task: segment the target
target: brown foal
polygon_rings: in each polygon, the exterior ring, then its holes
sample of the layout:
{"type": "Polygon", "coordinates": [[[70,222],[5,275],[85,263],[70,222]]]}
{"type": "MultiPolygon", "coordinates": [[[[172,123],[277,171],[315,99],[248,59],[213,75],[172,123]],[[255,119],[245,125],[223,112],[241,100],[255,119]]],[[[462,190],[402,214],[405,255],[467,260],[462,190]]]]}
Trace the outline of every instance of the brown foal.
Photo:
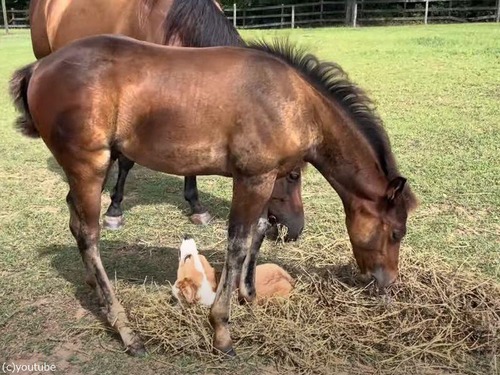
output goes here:
{"type": "MultiPolygon", "coordinates": [[[[32,44],[35,56],[40,59],[78,39],[89,36],[103,34],[119,34],[129,36],[136,39],[164,45],[190,47],[233,46],[243,46],[243,42],[237,31],[225,16],[216,0],[31,0],[30,5],[30,20],[32,44]]],[[[301,168],[297,167],[294,172],[285,177],[277,179],[269,207],[269,218],[272,223],[280,224],[287,227],[287,234],[284,240],[297,240],[304,226],[304,214],[301,195],[301,168]]],[[[111,199],[111,203],[104,216],[104,227],[111,229],[120,229],[124,224],[124,218],[121,204],[124,196],[124,186],[128,173],[135,162],[116,152],[111,158],[118,159],[119,170],[118,177],[111,199]]],[[[190,207],[190,220],[197,224],[207,224],[212,217],[199,200],[196,176],[185,176],[184,196],[190,207]]]]}
{"type": "Polygon", "coordinates": [[[356,260],[362,273],[372,275],[382,289],[397,278],[400,242],[405,234],[408,213],[416,204],[415,198],[397,168],[386,133],[371,103],[362,91],[349,80],[338,65],[322,62],[287,43],[266,44],[258,43],[246,48],[223,47],[198,49],[165,47],[117,36],[100,36],[83,39],[17,71],[11,80],[11,93],[17,107],[23,114],[17,123],[24,134],[41,137],[67,175],[70,190],[67,197],[70,213],[70,229],[76,239],[87,270],[87,282],[93,286],[106,310],[109,323],[116,328],[131,354],[144,353],[142,342],[130,329],[125,312],[116,298],[100,259],[98,247],[101,191],[110,167],[113,153],[117,152],[148,168],[181,176],[215,174],[233,178],[233,195],[229,220],[227,257],[210,315],[214,332],[214,347],[225,353],[234,354],[228,325],[233,281],[238,279],[240,296],[251,302],[255,296],[254,284],[256,260],[267,226],[267,207],[277,178],[285,176],[304,162],[310,162],[338,193],[344,205],[348,232],[356,260]]]}

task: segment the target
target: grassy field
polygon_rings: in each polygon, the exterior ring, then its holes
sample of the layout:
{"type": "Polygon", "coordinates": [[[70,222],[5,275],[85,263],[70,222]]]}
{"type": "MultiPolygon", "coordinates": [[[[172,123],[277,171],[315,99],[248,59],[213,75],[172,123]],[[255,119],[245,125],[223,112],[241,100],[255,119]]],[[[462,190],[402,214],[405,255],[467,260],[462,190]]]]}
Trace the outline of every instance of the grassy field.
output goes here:
{"type": "MultiPolygon", "coordinates": [[[[473,272],[480,280],[489,278],[500,284],[500,27],[493,24],[422,26],[350,29],[325,29],[243,33],[245,37],[286,35],[306,46],[321,58],[338,62],[375,100],[390,136],[401,170],[422,202],[410,220],[402,254],[410,253],[421,259],[440,258],[458,272],[473,272]]],[[[286,371],[275,366],[270,358],[250,355],[231,364],[207,363],[194,353],[181,353],[167,359],[154,340],[147,346],[153,353],[146,359],[131,358],[122,353],[119,341],[98,319],[93,296],[85,285],[83,265],[68,227],[68,213],[64,199],[68,189],[62,174],[43,142],[26,139],[15,132],[12,125],[15,114],[7,93],[8,81],[14,69],[33,60],[28,32],[16,31],[8,35],[0,35],[0,327],[0,361],[9,360],[18,364],[39,361],[56,364],[60,373],[104,374],[153,373],[157,371],[194,372],[219,373],[235,366],[239,373],[262,373],[261,368],[271,371],[286,371]]],[[[211,261],[220,268],[226,244],[226,219],[229,208],[231,185],[229,180],[216,177],[200,178],[201,199],[217,218],[210,226],[197,228],[188,223],[180,178],[158,174],[136,167],[128,180],[125,204],[127,224],[121,232],[102,232],[102,256],[109,275],[119,286],[118,293],[130,310],[141,311],[141,305],[127,297],[140,295],[143,302],[149,298],[151,285],[165,287],[175,280],[178,247],[183,233],[193,234],[201,250],[211,250],[211,261]]],[[[325,268],[325,254],[338,253],[339,262],[349,262],[351,257],[340,201],[321,176],[311,167],[305,173],[303,193],[307,221],[302,241],[291,244],[264,242],[262,259],[279,263],[291,270],[325,268]]],[[[382,371],[374,357],[363,360],[366,372],[382,371]]],[[[477,371],[494,373],[500,365],[493,364],[477,371]]],[[[103,206],[110,202],[106,193],[103,206]]]]}

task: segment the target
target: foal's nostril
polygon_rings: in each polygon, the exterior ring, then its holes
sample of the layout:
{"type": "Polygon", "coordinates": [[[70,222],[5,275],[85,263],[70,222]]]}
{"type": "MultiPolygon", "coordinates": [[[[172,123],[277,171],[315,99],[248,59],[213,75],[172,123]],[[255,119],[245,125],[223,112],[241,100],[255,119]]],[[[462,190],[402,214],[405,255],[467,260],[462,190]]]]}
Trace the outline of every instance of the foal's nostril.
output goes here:
{"type": "Polygon", "coordinates": [[[276,217],[277,216],[271,215],[269,215],[268,218],[269,223],[272,225],[276,225],[278,221],[276,217]]]}

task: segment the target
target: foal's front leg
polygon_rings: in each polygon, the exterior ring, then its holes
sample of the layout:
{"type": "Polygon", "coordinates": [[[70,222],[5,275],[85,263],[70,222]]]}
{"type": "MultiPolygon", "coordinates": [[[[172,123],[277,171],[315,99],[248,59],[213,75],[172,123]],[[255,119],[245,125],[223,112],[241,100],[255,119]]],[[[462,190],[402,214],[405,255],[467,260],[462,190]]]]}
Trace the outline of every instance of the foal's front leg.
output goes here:
{"type": "Polygon", "coordinates": [[[249,248],[243,264],[239,284],[239,293],[240,299],[243,299],[248,302],[252,302],[256,296],[255,284],[256,264],[257,258],[266,232],[269,227],[267,208],[266,208],[259,219],[255,229],[255,233],[254,233],[251,246],[249,248]]]}
{"type": "MultiPolygon", "coordinates": [[[[214,337],[213,344],[215,349],[231,356],[235,355],[228,326],[230,315],[230,302],[234,284],[239,281],[243,264],[252,247],[260,247],[261,241],[253,241],[261,230],[259,224],[263,224],[259,220],[271,195],[276,177],[276,173],[272,172],[265,175],[253,177],[234,177],[233,188],[233,197],[229,220],[228,239],[228,247],[225,264],[219,283],[215,300],[210,313],[210,321],[214,331],[214,337]]],[[[249,290],[255,289],[252,285],[249,290]]],[[[254,279],[249,279],[251,283],[254,279]]]]}

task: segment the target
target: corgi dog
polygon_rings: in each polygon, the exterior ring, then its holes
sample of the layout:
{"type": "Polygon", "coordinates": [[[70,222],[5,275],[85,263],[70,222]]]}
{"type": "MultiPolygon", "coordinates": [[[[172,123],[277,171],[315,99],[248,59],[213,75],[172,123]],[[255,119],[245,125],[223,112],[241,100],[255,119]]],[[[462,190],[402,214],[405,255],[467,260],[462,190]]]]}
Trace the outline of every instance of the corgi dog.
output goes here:
{"type": "Polygon", "coordinates": [[[199,254],[194,239],[188,238],[183,240],[180,248],[179,257],[179,264],[177,274],[177,279],[172,289],[174,295],[180,303],[194,304],[199,303],[206,306],[210,306],[214,303],[217,285],[215,271],[204,256],[199,254]]]}
{"type": "MultiPolygon", "coordinates": [[[[190,238],[183,240],[180,248],[179,265],[177,273],[177,279],[172,289],[174,295],[181,304],[201,304],[209,307],[214,303],[217,286],[217,280],[215,271],[204,256],[199,254],[194,240],[190,238]]],[[[281,297],[285,298],[289,296],[294,286],[294,280],[284,269],[275,264],[268,263],[257,266],[255,279],[256,299],[257,303],[262,302],[271,297],[281,297]]]]}

